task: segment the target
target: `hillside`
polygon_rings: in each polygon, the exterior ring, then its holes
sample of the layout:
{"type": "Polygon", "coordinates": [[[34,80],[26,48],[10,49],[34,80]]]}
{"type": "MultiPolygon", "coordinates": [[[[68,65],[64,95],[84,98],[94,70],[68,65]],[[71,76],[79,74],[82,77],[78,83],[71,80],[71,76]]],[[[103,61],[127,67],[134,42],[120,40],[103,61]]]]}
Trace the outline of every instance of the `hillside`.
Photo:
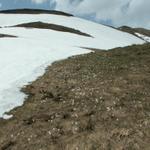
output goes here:
{"type": "Polygon", "coordinates": [[[117,150],[115,149],[122,150],[122,149],[129,150],[149,150],[150,145],[149,141],[150,137],[150,105],[149,101],[150,93],[149,94],[150,86],[150,44],[146,44],[142,45],[136,45],[123,48],[117,48],[107,51],[96,50],[91,53],[73,57],[53,63],[52,66],[48,67],[45,74],[33,83],[21,90],[30,96],[28,98],[23,106],[15,109],[10,112],[14,117],[9,120],[0,120],[0,150],[20,150],[35,150],[39,149],[50,150],[104,150],[117,150]]]}
{"type": "Polygon", "coordinates": [[[149,30],[138,28],[122,27],[118,29],[88,21],[60,11],[54,11],[34,9],[20,9],[16,10],[8,10],[0,11],[0,150],[149,150],[150,128],[150,105],[149,101],[150,93],[150,46],[149,42],[150,38],[149,30]]]}
{"type": "Polygon", "coordinates": [[[75,17],[71,15],[67,15],[62,12],[51,11],[43,10],[36,10],[25,9],[21,10],[8,10],[0,12],[0,68],[0,117],[7,119],[11,117],[6,115],[5,113],[18,106],[21,106],[24,102],[26,95],[19,91],[22,87],[35,80],[40,76],[44,74],[45,68],[55,61],[64,59],[68,57],[81,54],[85,54],[90,52],[94,49],[101,49],[106,50],[111,48],[120,47],[126,46],[134,44],[142,44],[146,42],[142,39],[127,33],[99,24],[75,17]]]}

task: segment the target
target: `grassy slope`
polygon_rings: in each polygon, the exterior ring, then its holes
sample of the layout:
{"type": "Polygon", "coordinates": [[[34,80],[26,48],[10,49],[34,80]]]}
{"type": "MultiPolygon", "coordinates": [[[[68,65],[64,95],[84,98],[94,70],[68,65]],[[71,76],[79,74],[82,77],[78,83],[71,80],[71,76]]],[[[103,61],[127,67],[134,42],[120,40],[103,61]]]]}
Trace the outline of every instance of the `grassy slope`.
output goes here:
{"type": "Polygon", "coordinates": [[[15,117],[8,121],[2,120],[0,122],[0,148],[3,150],[13,149],[11,150],[35,150],[39,149],[46,150],[78,150],[111,150],[124,150],[148,150],[150,146],[149,140],[150,138],[150,70],[150,44],[146,44],[139,46],[132,46],[124,48],[118,48],[108,51],[98,51],[88,54],[74,57],[61,61],[55,63],[49,67],[44,75],[30,85],[23,89],[23,91],[30,95],[23,107],[20,107],[12,111],[15,117]]]}

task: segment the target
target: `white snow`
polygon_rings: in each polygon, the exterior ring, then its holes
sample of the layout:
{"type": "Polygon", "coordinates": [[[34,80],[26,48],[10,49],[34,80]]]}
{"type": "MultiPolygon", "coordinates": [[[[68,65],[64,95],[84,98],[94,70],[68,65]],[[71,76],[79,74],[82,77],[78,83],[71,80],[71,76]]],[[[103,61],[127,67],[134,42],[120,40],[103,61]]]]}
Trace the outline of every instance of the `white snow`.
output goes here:
{"type": "Polygon", "coordinates": [[[45,68],[53,62],[57,60],[63,59],[73,55],[88,53],[91,51],[79,47],[87,47],[103,49],[107,49],[121,46],[125,46],[135,44],[140,44],[144,43],[144,41],[129,34],[115,30],[115,29],[101,25],[88,21],[81,19],[73,17],[69,17],[53,15],[48,14],[34,15],[12,14],[0,14],[0,26],[3,28],[0,28],[0,34],[8,34],[18,36],[17,38],[0,38],[0,117],[7,119],[11,117],[4,113],[9,111],[15,107],[22,105],[25,99],[26,95],[19,90],[23,87],[28,84],[44,73],[45,68]],[[77,29],[81,31],[92,35],[95,38],[81,36],[75,34],[44,29],[29,29],[18,27],[4,27],[30,22],[34,22],[36,21],[41,21],[43,22],[57,24],[77,29]]]}
{"type": "Polygon", "coordinates": [[[6,14],[0,14],[0,26],[2,27],[9,26],[13,26],[19,24],[31,22],[35,22],[40,21],[46,23],[51,23],[61,25],[68,27],[74,28],[81,31],[89,34],[93,36],[97,40],[100,42],[103,47],[100,48],[110,48],[118,46],[124,46],[143,42],[134,36],[130,34],[114,29],[113,28],[102,25],[89,21],[75,17],[69,17],[57,15],[43,14],[20,14],[7,14],[7,20],[6,18],[6,14]],[[107,45],[106,43],[107,41],[107,45]]]}
{"type": "Polygon", "coordinates": [[[138,33],[134,33],[139,37],[140,37],[147,42],[150,42],[150,37],[149,36],[145,36],[145,35],[138,33]]]}

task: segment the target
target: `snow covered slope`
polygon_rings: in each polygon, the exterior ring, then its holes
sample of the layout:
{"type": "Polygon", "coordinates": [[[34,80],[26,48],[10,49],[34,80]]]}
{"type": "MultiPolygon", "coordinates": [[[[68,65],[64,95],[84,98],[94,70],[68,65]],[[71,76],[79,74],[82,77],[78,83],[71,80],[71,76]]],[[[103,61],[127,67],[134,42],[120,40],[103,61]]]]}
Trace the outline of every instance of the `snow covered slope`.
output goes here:
{"type": "Polygon", "coordinates": [[[90,52],[90,50],[79,48],[81,47],[85,47],[101,49],[108,49],[116,47],[125,46],[135,44],[140,44],[144,43],[144,41],[130,34],[119,31],[109,27],[98,24],[85,20],[71,16],[67,16],[52,14],[6,14],[0,13],[0,35],[3,35],[3,38],[0,37],[0,117],[7,118],[9,117],[3,113],[7,112],[17,106],[22,105],[26,95],[20,92],[20,88],[24,86],[38,77],[44,73],[44,69],[53,62],[57,60],[63,59],[68,57],[74,55],[82,54],[90,52]],[[14,27],[15,26],[22,23],[38,22],[47,23],[57,25],[74,29],[87,34],[91,35],[91,37],[75,34],[68,32],[54,30],[50,29],[34,28],[14,27]],[[4,35],[11,35],[6,37],[4,35]]]}

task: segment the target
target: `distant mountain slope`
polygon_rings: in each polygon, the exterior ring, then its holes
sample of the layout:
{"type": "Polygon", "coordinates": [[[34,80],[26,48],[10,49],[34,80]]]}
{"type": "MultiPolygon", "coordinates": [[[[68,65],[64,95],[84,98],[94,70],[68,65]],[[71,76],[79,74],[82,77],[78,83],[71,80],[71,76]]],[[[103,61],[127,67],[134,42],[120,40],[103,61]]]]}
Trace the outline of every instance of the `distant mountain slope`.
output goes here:
{"type": "Polygon", "coordinates": [[[102,49],[106,50],[112,48],[118,47],[122,47],[134,44],[142,44],[146,42],[139,38],[132,35],[107,26],[106,26],[82,19],[68,15],[59,15],[65,13],[53,11],[48,12],[44,10],[32,10],[24,9],[22,10],[13,10],[1,11],[0,16],[0,35],[12,35],[17,38],[7,38],[9,37],[0,38],[0,117],[8,118],[8,116],[4,114],[6,112],[17,106],[22,105],[25,99],[26,95],[20,92],[21,88],[36,79],[44,73],[46,67],[55,61],[69,57],[75,55],[88,53],[95,49],[102,49]],[[91,50],[82,48],[84,47],[91,48],[91,50]],[[25,26],[31,27],[35,28],[25,28],[25,26]],[[84,34],[88,36],[80,36],[84,34]],[[60,32],[64,30],[67,32],[60,32]],[[77,34],[71,34],[74,33],[79,33],[77,34]]]}
{"type": "Polygon", "coordinates": [[[140,38],[141,38],[147,42],[150,42],[150,30],[142,28],[134,28],[126,26],[121,26],[123,27],[119,27],[118,29],[125,32],[132,34],[140,38]]]}
{"type": "Polygon", "coordinates": [[[68,16],[72,16],[74,15],[70,14],[64,12],[52,10],[48,10],[36,9],[11,9],[13,10],[9,9],[11,10],[4,10],[0,11],[0,13],[11,14],[50,14],[61,15],[68,16]]]}
{"type": "Polygon", "coordinates": [[[95,43],[95,48],[99,48],[99,46],[97,45],[101,44],[101,48],[110,48],[118,46],[125,46],[133,44],[139,44],[140,41],[142,44],[142,40],[139,39],[129,34],[124,33],[110,27],[109,27],[99,24],[93,22],[78,18],[74,17],[68,17],[59,15],[49,14],[0,14],[0,21],[1,19],[0,25],[1,27],[10,26],[15,26],[15,25],[28,23],[35,22],[40,22],[59,25],[66,27],[72,28],[76,30],[78,30],[84,33],[86,33],[96,38],[95,39],[95,40],[99,40],[99,42],[97,41],[98,44],[95,43]],[[7,16],[7,20],[6,18],[7,16]]]}

